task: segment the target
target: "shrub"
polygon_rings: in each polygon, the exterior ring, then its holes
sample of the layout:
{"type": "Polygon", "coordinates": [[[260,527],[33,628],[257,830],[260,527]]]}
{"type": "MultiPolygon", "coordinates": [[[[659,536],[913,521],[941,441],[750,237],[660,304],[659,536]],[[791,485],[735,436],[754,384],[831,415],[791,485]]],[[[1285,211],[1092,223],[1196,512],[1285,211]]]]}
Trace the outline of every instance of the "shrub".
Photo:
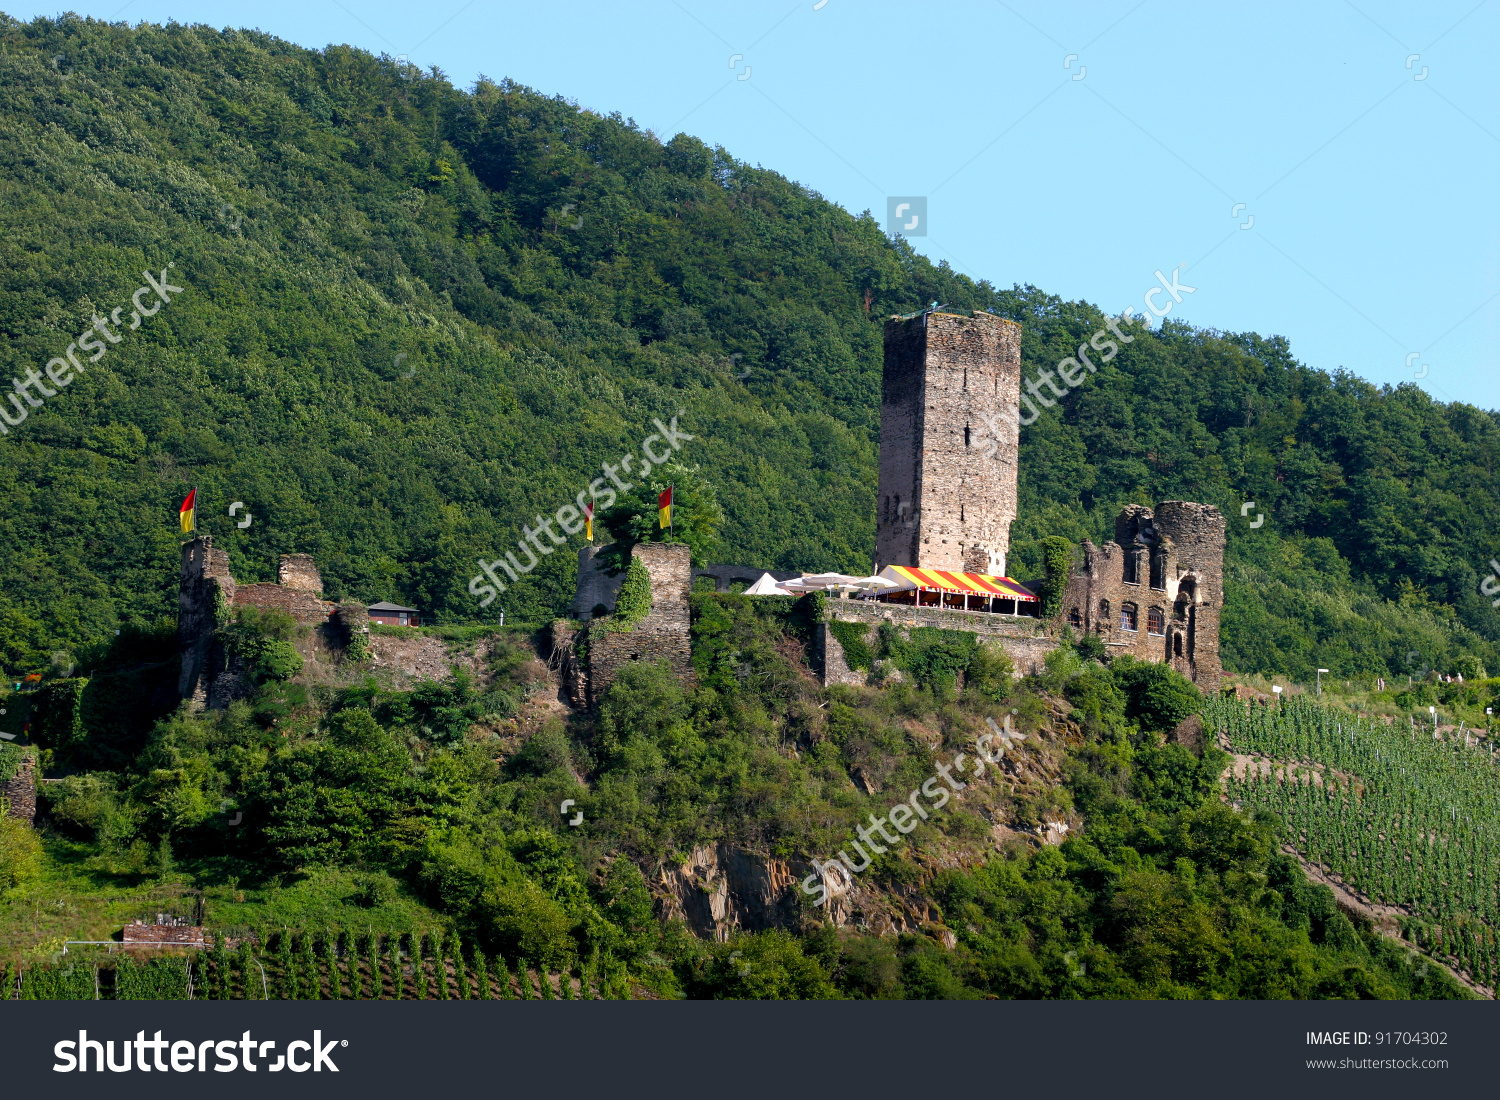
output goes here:
{"type": "Polygon", "coordinates": [[[1074,548],[1070,541],[1059,536],[1048,536],[1041,540],[1045,576],[1038,594],[1041,605],[1041,615],[1044,620],[1050,620],[1059,613],[1072,570],[1074,548]]]}
{"type": "Polygon", "coordinates": [[[31,826],[16,818],[6,815],[0,817],[0,896],[11,889],[25,885],[40,876],[43,862],[43,848],[40,840],[31,826]]]}

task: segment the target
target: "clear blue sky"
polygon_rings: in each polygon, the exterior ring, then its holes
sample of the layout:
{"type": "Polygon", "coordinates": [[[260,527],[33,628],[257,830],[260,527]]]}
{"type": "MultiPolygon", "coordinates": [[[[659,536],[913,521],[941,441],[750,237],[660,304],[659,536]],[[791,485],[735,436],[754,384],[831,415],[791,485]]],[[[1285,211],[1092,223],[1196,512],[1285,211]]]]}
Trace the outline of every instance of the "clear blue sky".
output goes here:
{"type": "MultiPolygon", "coordinates": [[[[434,2],[113,0],[78,5],[79,14],[115,21],[182,22],[257,28],[311,48],[342,42],[441,68],[457,86],[504,76],[602,112],[619,111],[667,139],[682,130],[797,180],[854,212],[869,209],[884,224],[888,195],[929,197],[930,235],[911,242],[928,255],[1001,286],[1024,283],[1115,311],[1140,303],[1156,272],[1187,263],[1180,281],[1197,288],[1172,314],[1200,326],[1286,335],[1298,359],[1326,371],[1343,367],[1378,384],[1415,380],[1436,397],[1500,409],[1500,70],[1500,2],[1179,4],[1158,0],[1058,4],[992,0],[898,3],[887,0],[609,0],[567,3],[434,2]]],[[[17,19],[58,13],[9,9],[17,19]]]]}

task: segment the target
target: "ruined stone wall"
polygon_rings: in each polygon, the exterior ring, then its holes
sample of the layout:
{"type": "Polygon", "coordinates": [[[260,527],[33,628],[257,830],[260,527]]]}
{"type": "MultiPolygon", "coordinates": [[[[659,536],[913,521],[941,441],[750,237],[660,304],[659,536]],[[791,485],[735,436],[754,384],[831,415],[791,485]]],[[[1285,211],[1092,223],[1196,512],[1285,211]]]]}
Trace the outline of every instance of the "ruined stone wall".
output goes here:
{"type": "MultiPolygon", "coordinates": [[[[869,624],[866,641],[874,647],[876,630],[885,621],[904,631],[920,626],[978,634],[980,643],[1000,649],[1012,659],[1017,676],[1041,670],[1044,658],[1059,647],[1059,640],[1047,624],[1036,619],[908,605],[882,603],[871,600],[831,600],[827,601],[827,618],[869,624]]],[[[837,675],[840,667],[847,673],[847,664],[842,661],[842,648],[824,624],[819,633],[827,632],[829,644],[837,647],[839,661],[831,667],[837,675]]],[[[824,682],[852,682],[847,680],[828,680],[825,663],[824,682]]],[[[863,682],[863,674],[855,672],[858,682],[863,682]]]]}
{"type": "Polygon", "coordinates": [[[632,556],[646,567],[651,579],[652,611],[630,631],[618,633],[600,631],[591,638],[589,659],[590,701],[595,702],[616,676],[621,666],[631,661],[666,662],[669,668],[686,682],[695,679],[691,661],[689,596],[691,579],[690,551],[684,544],[640,543],[633,548],[632,556]]]}
{"type": "Polygon", "coordinates": [[[1100,547],[1084,540],[1084,566],[1071,580],[1064,598],[1061,622],[1068,622],[1076,614],[1083,630],[1100,634],[1112,654],[1125,653],[1143,660],[1168,663],[1205,691],[1217,691],[1222,679],[1219,646],[1225,519],[1213,506],[1186,502],[1162,502],[1154,510],[1138,505],[1127,506],[1116,521],[1116,541],[1100,547]],[[1134,630],[1127,628],[1126,609],[1134,611],[1134,630]],[[1161,615],[1160,628],[1152,630],[1152,611],[1161,615]]]}
{"type": "MultiPolygon", "coordinates": [[[[847,662],[844,649],[826,621],[818,624],[814,640],[814,660],[824,685],[837,684],[864,685],[869,673],[862,670],[851,669],[847,662]]],[[[867,636],[873,640],[873,627],[866,631],[867,636]]]]}
{"type": "Polygon", "coordinates": [[[624,571],[613,577],[608,576],[606,571],[607,563],[601,556],[610,546],[585,545],[579,549],[575,597],[571,610],[573,617],[583,621],[590,621],[594,616],[593,608],[603,605],[607,613],[612,613],[624,578],[624,571]]]}
{"type": "Polygon", "coordinates": [[[178,689],[180,698],[192,700],[197,707],[205,705],[208,685],[222,669],[223,654],[212,638],[218,626],[215,607],[220,601],[226,608],[234,603],[236,586],[230,571],[227,551],[214,549],[211,535],[201,535],[182,545],[180,574],[178,644],[181,667],[178,689]]]}
{"type": "Polygon", "coordinates": [[[278,583],[286,587],[318,596],[322,596],[323,586],[320,574],[311,555],[305,554],[281,555],[278,570],[278,583]]]}
{"type": "Polygon", "coordinates": [[[266,582],[237,586],[232,604],[237,607],[252,606],[265,610],[276,610],[286,612],[299,622],[316,625],[327,621],[337,608],[335,604],[318,598],[306,589],[299,589],[266,582]]]}
{"type": "Polygon", "coordinates": [[[0,801],[8,807],[7,815],[30,823],[34,822],[36,810],[36,754],[28,750],[23,755],[15,775],[0,785],[0,801]]]}
{"type": "Polygon", "coordinates": [[[970,316],[932,312],[909,320],[892,319],[886,323],[875,563],[1002,574],[1017,498],[1020,325],[977,310],[970,316]]]}

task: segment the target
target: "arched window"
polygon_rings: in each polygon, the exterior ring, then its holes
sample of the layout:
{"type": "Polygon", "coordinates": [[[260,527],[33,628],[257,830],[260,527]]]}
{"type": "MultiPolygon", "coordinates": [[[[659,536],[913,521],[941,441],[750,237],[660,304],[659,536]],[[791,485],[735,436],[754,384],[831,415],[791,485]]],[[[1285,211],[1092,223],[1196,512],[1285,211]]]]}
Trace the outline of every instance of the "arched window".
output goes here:
{"type": "Polygon", "coordinates": [[[1068,621],[1069,625],[1075,628],[1081,627],[1082,623],[1080,610],[1076,607],[1070,609],[1068,616],[1068,621]]]}
{"type": "Polygon", "coordinates": [[[1110,616],[1111,612],[1110,602],[1106,599],[1104,599],[1099,602],[1097,621],[1101,630],[1107,629],[1111,622],[1110,616]]]}
{"type": "Polygon", "coordinates": [[[1161,636],[1165,634],[1165,617],[1162,609],[1153,606],[1148,612],[1148,633],[1152,635],[1161,636]]]}
{"type": "Polygon", "coordinates": [[[1120,616],[1120,626],[1122,630],[1134,632],[1138,630],[1137,609],[1135,605],[1127,603],[1122,606],[1120,616]]]}

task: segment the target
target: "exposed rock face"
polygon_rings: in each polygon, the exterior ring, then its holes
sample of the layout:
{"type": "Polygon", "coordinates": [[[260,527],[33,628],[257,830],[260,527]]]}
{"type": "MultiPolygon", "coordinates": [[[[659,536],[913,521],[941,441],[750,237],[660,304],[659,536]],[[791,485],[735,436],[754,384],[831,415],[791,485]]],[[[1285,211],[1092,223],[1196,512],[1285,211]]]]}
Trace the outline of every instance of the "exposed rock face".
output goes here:
{"type": "Polygon", "coordinates": [[[550,625],[550,651],[547,667],[557,672],[562,695],[573,708],[582,709],[587,706],[587,689],[586,678],[579,662],[576,649],[578,634],[565,620],[556,620],[550,625]]]}
{"type": "Polygon", "coordinates": [[[726,942],[734,931],[759,931],[775,927],[796,928],[799,922],[799,906],[795,894],[800,879],[786,861],[756,854],[723,843],[695,848],[685,865],[663,870],[659,883],[664,916],[681,918],[699,937],[726,942]]]}
{"type": "Polygon", "coordinates": [[[1170,742],[1187,748],[1198,756],[1202,756],[1206,737],[1205,727],[1201,716],[1195,714],[1187,717],[1174,728],[1169,737],[1170,742]]]}

